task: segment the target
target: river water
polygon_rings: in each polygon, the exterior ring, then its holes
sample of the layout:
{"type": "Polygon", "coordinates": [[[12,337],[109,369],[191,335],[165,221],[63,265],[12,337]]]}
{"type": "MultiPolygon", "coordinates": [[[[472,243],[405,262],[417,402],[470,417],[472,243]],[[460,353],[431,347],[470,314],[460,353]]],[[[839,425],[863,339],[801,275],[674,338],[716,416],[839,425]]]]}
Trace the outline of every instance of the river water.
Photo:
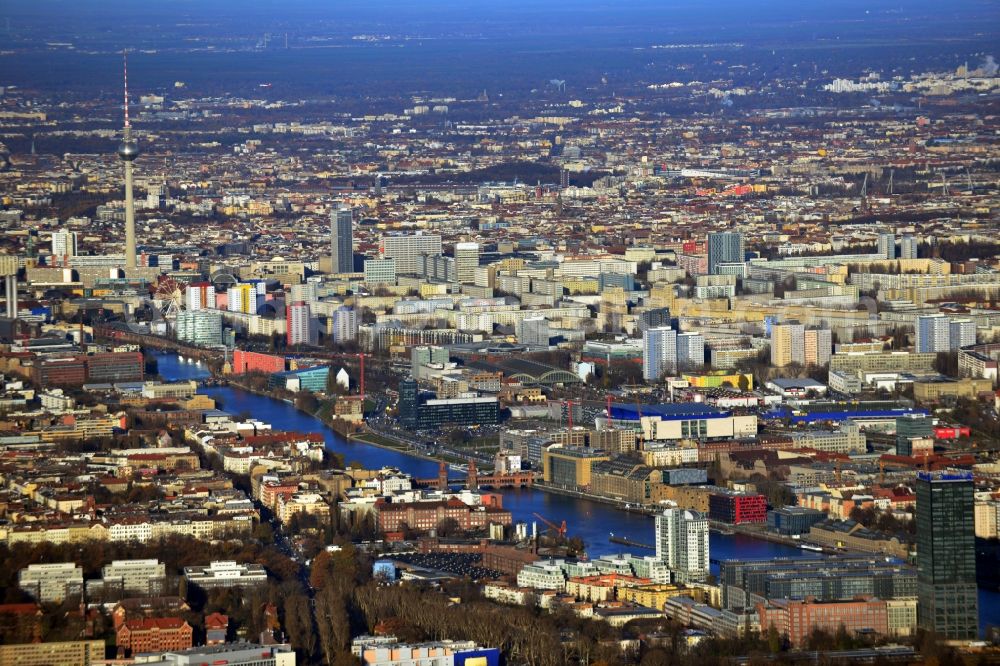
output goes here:
{"type": "MultiPolygon", "coordinates": [[[[566,520],[568,534],[582,538],[591,558],[622,552],[629,548],[608,541],[611,534],[649,545],[654,542],[654,519],[650,516],[617,510],[606,504],[532,489],[509,489],[502,491],[504,507],[511,512],[515,521],[539,522],[539,529],[544,529],[536,514],[556,523],[566,520]]],[[[323,433],[329,450],[343,455],[346,462],[358,461],[366,468],[394,467],[420,478],[437,477],[439,463],[403,454],[399,452],[345,439],[317,419],[295,409],[292,405],[232,387],[203,387],[200,391],[220,401],[222,410],[235,414],[247,413],[279,430],[323,433]]],[[[714,561],[740,558],[803,557],[803,551],[793,547],[737,534],[728,535],[712,532],[710,536],[710,555],[714,561]]],[[[210,376],[204,365],[182,361],[175,354],[158,354],[159,374],[166,380],[202,379],[210,376]]],[[[979,594],[980,627],[1000,626],[1000,593],[980,589],[979,594]]],[[[636,554],[652,554],[649,550],[635,549],[636,554]]],[[[718,564],[712,563],[713,573],[718,573],[718,564]]]]}

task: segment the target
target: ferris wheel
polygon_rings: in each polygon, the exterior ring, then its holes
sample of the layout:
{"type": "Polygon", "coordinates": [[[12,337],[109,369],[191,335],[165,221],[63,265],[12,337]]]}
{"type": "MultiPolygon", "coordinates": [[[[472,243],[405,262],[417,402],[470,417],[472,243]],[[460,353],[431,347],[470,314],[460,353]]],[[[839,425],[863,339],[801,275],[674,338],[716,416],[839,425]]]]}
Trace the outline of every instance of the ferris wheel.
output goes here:
{"type": "Polygon", "coordinates": [[[166,277],[160,279],[154,291],[153,299],[159,302],[164,306],[172,305],[179,308],[183,303],[185,285],[173,278],[166,277]]]}

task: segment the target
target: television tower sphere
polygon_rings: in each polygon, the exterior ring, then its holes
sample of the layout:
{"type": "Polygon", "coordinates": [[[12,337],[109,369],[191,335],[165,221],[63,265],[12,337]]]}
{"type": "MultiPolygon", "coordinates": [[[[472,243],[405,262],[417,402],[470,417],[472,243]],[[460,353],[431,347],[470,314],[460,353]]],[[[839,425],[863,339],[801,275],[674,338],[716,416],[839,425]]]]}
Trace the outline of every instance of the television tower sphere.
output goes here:
{"type": "Polygon", "coordinates": [[[121,160],[130,162],[136,159],[140,153],[137,144],[133,141],[129,139],[124,139],[119,145],[117,151],[121,160]]]}

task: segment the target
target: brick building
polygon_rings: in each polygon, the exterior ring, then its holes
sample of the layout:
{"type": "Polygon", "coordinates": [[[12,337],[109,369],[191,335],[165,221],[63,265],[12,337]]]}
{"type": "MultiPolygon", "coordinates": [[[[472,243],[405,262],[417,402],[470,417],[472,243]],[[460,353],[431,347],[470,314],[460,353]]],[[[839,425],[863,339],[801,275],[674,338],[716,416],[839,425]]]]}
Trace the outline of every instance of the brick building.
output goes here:
{"type": "Polygon", "coordinates": [[[124,621],[116,630],[116,639],[119,653],[123,655],[188,649],[192,646],[192,627],[182,618],[160,617],[158,618],[144,618],[124,621]]]}
{"type": "Polygon", "coordinates": [[[804,600],[775,599],[757,605],[761,629],[766,632],[773,624],[779,634],[786,636],[793,647],[800,647],[806,643],[810,634],[816,629],[835,634],[843,626],[849,634],[859,632],[872,632],[881,636],[905,636],[911,634],[916,624],[916,599],[908,599],[887,601],[871,597],[842,601],[819,602],[810,597],[804,600]]]}
{"type": "Polygon", "coordinates": [[[512,521],[511,513],[498,507],[486,506],[469,506],[457,499],[453,498],[446,501],[437,501],[393,504],[379,500],[375,505],[378,529],[383,532],[399,531],[404,525],[415,531],[422,532],[436,528],[441,521],[451,518],[455,520],[461,530],[484,528],[491,524],[511,525],[512,521]]]}

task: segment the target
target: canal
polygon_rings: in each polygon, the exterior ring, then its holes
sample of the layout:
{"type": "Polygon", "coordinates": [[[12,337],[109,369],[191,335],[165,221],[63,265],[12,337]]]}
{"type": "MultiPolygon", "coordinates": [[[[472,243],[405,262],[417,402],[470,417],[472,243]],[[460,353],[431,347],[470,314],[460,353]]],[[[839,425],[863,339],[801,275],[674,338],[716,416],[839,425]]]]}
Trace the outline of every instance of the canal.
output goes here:
{"type": "MultiPolygon", "coordinates": [[[[533,522],[537,514],[557,524],[565,519],[569,535],[581,537],[591,558],[622,552],[630,548],[609,542],[611,534],[638,542],[651,544],[654,540],[654,519],[649,516],[617,510],[606,504],[532,489],[509,489],[502,491],[504,507],[511,512],[515,521],[533,522]]],[[[200,391],[220,401],[223,410],[233,414],[246,414],[272,425],[275,429],[323,433],[328,449],[344,456],[346,463],[357,461],[366,468],[395,467],[416,477],[429,478],[438,476],[438,463],[344,438],[314,417],[299,411],[289,404],[232,387],[203,387],[200,391]]],[[[712,532],[710,538],[710,553],[713,560],[741,558],[799,557],[808,555],[797,548],[737,534],[729,535],[712,532]]],[[[207,378],[209,373],[203,364],[183,361],[175,354],[157,354],[160,376],[169,381],[207,378]]],[[[1000,593],[979,589],[981,628],[1000,625],[1000,593]]],[[[634,549],[637,555],[652,554],[649,550],[634,549]]],[[[718,565],[712,564],[713,573],[718,573],[718,565]]],[[[545,527],[538,521],[540,530],[545,527]]]]}

